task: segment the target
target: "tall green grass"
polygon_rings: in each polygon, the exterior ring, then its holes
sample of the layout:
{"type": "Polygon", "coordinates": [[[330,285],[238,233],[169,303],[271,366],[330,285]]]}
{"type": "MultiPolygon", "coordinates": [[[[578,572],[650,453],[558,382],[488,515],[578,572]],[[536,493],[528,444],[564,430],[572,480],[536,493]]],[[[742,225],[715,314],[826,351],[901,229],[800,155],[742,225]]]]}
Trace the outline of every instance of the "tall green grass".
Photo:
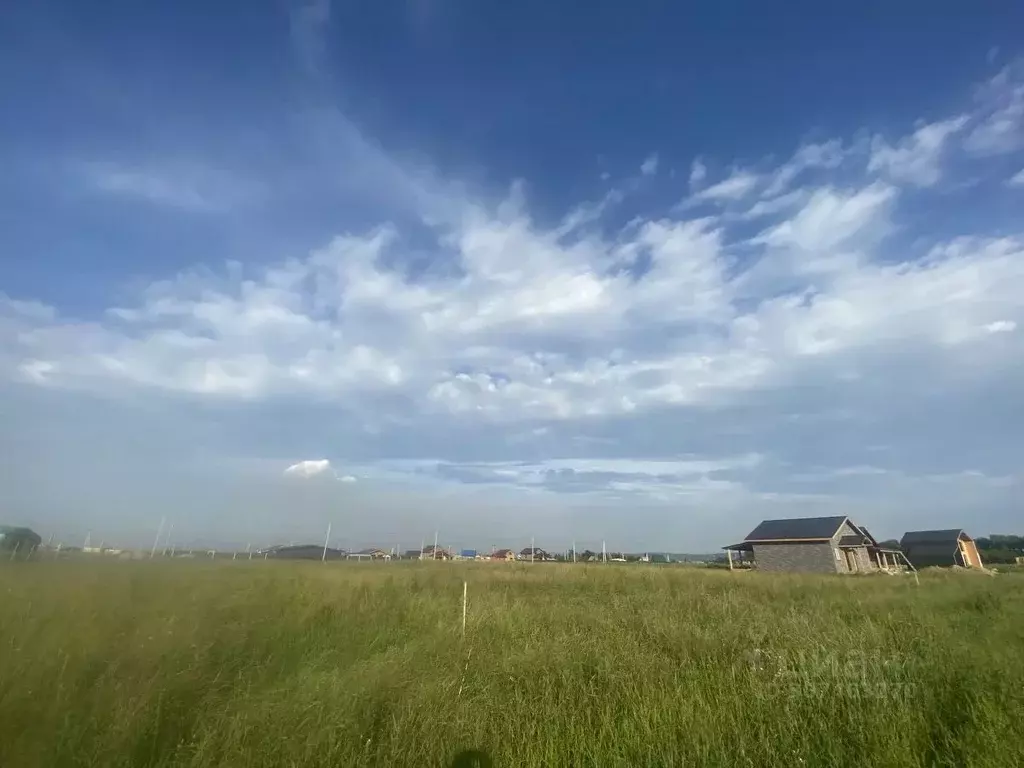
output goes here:
{"type": "Polygon", "coordinates": [[[0,568],[0,766],[443,766],[465,764],[457,755],[475,749],[497,766],[1024,766],[1024,577],[1016,575],[925,574],[916,588],[911,578],[779,576],[666,567],[456,564],[378,564],[141,562],[20,563],[0,568]],[[465,639],[461,631],[462,581],[468,581],[469,607],[465,639]]]}

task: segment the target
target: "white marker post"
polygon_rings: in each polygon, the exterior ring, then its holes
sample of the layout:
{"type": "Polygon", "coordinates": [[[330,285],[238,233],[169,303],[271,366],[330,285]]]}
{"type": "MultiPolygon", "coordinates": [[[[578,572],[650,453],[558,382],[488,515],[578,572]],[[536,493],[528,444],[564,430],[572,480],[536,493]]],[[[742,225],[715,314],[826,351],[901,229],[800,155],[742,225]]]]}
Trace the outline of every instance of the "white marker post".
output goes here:
{"type": "Polygon", "coordinates": [[[467,610],[468,584],[469,583],[464,581],[463,603],[462,620],[462,635],[464,639],[466,632],[467,610]]]}
{"type": "Polygon", "coordinates": [[[151,550],[150,559],[153,559],[161,537],[165,523],[166,522],[164,517],[162,517],[158,529],[157,534],[155,538],[153,546],[151,550]]]}
{"type": "Polygon", "coordinates": [[[329,521],[322,558],[322,562],[326,563],[326,558],[329,542],[331,531],[331,524],[329,521]]]}

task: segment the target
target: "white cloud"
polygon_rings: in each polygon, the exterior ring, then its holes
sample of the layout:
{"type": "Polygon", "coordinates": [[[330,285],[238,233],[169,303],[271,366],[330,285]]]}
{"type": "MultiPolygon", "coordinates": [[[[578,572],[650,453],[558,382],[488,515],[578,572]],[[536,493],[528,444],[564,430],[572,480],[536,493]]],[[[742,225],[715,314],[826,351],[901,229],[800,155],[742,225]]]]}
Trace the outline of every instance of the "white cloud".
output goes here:
{"type": "Polygon", "coordinates": [[[884,173],[892,181],[909,183],[921,187],[933,186],[942,176],[941,162],[943,151],[949,138],[963,129],[969,120],[965,115],[954,118],[922,126],[894,147],[887,143],[882,137],[876,136],[872,144],[872,151],[868,166],[868,171],[884,173]]]}
{"type": "Polygon", "coordinates": [[[742,218],[750,220],[780,214],[806,202],[811,192],[805,189],[798,189],[773,197],[759,200],[744,212],[740,214],[742,218]]]}
{"type": "Polygon", "coordinates": [[[318,460],[304,460],[291,465],[284,470],[284,474],[305,477],[311,477],[332,472],[330,461],[326,459],[318,460]]]}
{"type": "Polygon", "coordinates": [[[707,169],[701,158],[695,158],[692,163],[689,179],[689,184],[691,189],[695,189],[701,185],[707,176],[707,169]]]}
{"type": "Polygon", "coordinates": [[[725,203],[738,201],[750,194],[759,182],[759,177],[755,174],[742,170],[734,170],[727,178],[701,190],[684,201],[683,205],[684,209],[703,202],[725,203]]]}
{"type": "Polygon", "coordinates": [[[989,156],[1010,153],[1024,147],[1024,63],[1019,61],[1013,65],[1006,67],[978,90],[979,115],[964,141],[966,151],[979,156],[989,156]]]}
{"type": "Polygon", "coordinates": [[[857,190],[849,191],[826,188],[816,190],[805,205],[796,215],[765,230],[758,238],[757,242],[776,247],[792,247],[813,253],[820,260],[842,255],[842,251],[836,251],[846,242],[870,228],[886,229],[888,210],[896,198],[896,189],[878,182],[857,190]]]}
{"type": "Polygon", "coordinates": [[[988,323],[984,327],[988,333],[1006,333],[1013,332],[1017,327],[1017,323],[1014,321],[1001,320],[988,323]]]}
{"type": "Polygon", "coordinates": [[[846,155],[841,140],[833,140],[815,144],[805,144],[799,147],[790,160],[783,164],[772,174],[771,179],[763,193],[763,197],[770,198],[785,192],[796,179],[806,171],[816,169],[830,170],[839,167],[846,155]]]}
{"type": "Polygon", "coordinates": [[[655,153],[646,158],[642,164],[640,169],[643,176],[652,176],[657,173],[659,162],[659,156],[655,153]]]}
{"type": "Polygon", "coordinates": [[[244,182],[230,174],[194,163],[167,163],[156,165],[135,166],[106,162],[90,162],[81,165],[79,170],[88,185],[100,193],[198,213],[224,212],[240,205],[251,203],[262,197],[265,192],[261,185],[250,182],[244,182]]]}
{"type": "Polygon", "coordinates": [[[329,476],[343,483],[357,483],[357,478],[352,475],[340,475],[333,467],[329,459],[302,460],[289,466],[283,471],[284,475],[305,478],[311,478],[321,476],[329,476]]]}
{"type": "Polygon", "coordinates": [[[1008,186],[1013,187],[1024,187],[1024,169],[1022,169],[1013,176],[1009,178],[1006,182],[1008,186]]]}

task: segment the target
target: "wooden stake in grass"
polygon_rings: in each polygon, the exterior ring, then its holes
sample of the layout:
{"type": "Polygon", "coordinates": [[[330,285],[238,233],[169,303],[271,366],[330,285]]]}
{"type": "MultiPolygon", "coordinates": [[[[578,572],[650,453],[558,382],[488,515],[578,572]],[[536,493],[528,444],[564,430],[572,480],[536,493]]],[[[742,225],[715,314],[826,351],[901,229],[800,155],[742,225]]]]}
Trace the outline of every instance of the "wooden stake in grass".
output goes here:
{"type": "Polygon", "coordinates": [[[464,581],[462,616],[462,635],[464,639],[466,632],[467,610],[468,583],[464,581]]]}

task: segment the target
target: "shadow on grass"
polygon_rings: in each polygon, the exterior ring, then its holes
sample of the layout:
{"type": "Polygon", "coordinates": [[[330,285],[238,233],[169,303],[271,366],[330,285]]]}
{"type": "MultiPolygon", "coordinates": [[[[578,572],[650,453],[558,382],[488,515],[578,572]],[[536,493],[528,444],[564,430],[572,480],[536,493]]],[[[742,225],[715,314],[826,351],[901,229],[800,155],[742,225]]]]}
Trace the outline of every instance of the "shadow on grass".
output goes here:
{"type": "Polygon", "coordinates": [[[490,757],[485,752],[478,750],[466,750],[459,753],[455,756],[450,764],[449,768],[493,768],[494,763],[490,757]]]}

